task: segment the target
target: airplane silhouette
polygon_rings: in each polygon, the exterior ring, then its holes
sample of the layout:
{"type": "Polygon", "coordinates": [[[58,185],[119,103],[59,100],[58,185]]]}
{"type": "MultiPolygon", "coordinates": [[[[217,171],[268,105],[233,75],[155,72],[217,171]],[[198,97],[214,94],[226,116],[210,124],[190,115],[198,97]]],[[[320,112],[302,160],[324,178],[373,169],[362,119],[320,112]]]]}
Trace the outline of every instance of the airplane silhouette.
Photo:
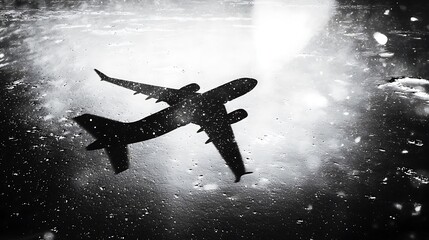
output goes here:
{"type": "Polygon", "coordinates": [[[200,88],[198,84],[194,83],[185,86],[179,89],[175,89],[150,85],[108,77],[98,70],[94,69],[102,80],[133,90],[135,94],[142,94],[147,95],[147,99],[155,98],[158,102],[163,101],[171,106],[135,122],[125,123],[89,114],[84,114],[73,119],[97,140],[86,147],[87,150],[105,149],[116,174],[129,169],[129,164],[127,144],[139,142],[158,137],[180,127],[193,123],[200,126],[198,132],[205,131],[209,138],[205,144],[212,142],[235,176],[235,182],[239,182],[242,175],[252,173],[246,172],[243,162],[231,125],[247,117],[247,111],[240,109],[227,113],[224,104],[247,93],[257,85],[257,80],[250,78],[242,78],[234,80],[204,93],[196,93],[200,88]]]}

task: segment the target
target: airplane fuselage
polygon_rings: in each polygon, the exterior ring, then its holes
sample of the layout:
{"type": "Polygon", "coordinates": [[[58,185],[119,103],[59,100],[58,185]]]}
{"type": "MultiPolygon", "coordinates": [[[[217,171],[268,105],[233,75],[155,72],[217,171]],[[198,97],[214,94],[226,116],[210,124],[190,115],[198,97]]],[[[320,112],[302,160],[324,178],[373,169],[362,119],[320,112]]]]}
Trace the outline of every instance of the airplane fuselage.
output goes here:
{"type": "Polygon", "coordinates": [[[129,123],[124,123],[124,125],[115,131],[113,128],[115,134],[99,139],[99,143],[95,145],[90,149],[100,149],[117,142],[128,144],[144,141],[161,136],[173,130],[191,123],[202,123],[206,118],[210,117],[212,109],[222,109],[217,106],[222,105],[229,101],[241,96],[253,89],[256,84],[256,80],[244,78],[246,79],[238,79],[225,84],[206,92],[202,94],[191,94],[187,97],[178,103],[137,121],[129,123]]]}

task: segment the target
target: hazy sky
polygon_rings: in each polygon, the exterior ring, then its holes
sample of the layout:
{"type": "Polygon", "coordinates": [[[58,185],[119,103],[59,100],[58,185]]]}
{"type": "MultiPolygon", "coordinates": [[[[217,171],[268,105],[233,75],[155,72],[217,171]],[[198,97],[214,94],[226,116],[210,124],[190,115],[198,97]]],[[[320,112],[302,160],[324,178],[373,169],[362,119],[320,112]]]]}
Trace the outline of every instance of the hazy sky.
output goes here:
{"type": "Polygon", "coordinates": [[[37,225],[32,231],[59,228],[58,236],[82,236],[81,229],[93,234],[136,236],[146,233],[167,238],[189,233],[211,233],[215,240],[225,235],[220,231],[231,229],[238,234],[260,236],[281,230],[288,235],[314,239],[318,234],[340,239],[351,233],[367,236],[365,231],[382,225],[394,228],[392,215],[402,224],[419,215],[418,221],[425,222],[426,215],[420,214],[422,206],[420,186],[427,183],[427,172],[422,165],[427,138],[422,131],[427,115],[427,81],[413,77],[418,61],[427,62],[424,53],[418,55],[426,36],[414,30],[423,25],[422,15],[389,6],[339,5],[333,0],[283,1],[157,1],[136,5],[125,3],[111,2],[102,6],[83,4],[78,9],[56,10],[2,10],[5,27],[0,28],[0,42],[11,48],[0,50],[0,68],[11,72],[6,87],[4,108],[11,117],[7,143],[13,143],[16,162],[5,162],[4,174],[10,195],[7,212],[17,222],[7,225],[22,230],[19,220],[28,219],[37,225]],[[258,80],[258,85],[251,92],[226,104],[227,110],[245,109],[250,116],[232,126],[247,169],[254,172],[235,184],[233,175],[212,144],[204,144],[208,137],[205,133],[197,133],[199,126],[189,125],[155,139],[130,145],[131,169],[114,176],[104,150],[86,151],[84,147],[95,140],[72,121],[73,117],[88,113],[126,122],[138,120],[168,106],[118,86],[100,81],[94,67],[112,77],[179,89],[191,83],[198,83],[204,92],[237,78],[250,77],[258,80]],[[386,83],[392,76],[405,75],[410,77],[386,83]],[[34,197],[35,192],[45,199],[48,205],[34,197]],[[397,30],[408,24],[408,32],[397,30]],[[15,191],[23,198],[16,202],[15,191]]]}
{"type": "MultiPolygon", "coordinates": [[[[46,78],[44,107],[48,110],[47,123],[64,118],[68,119],[82,113],[90,113],[122,121],[135,121],[167,106],[163,103],[157,104],[152,101],[145,101],[145,96],[133,95],[131,91],[100,81],[92,69],[96,68],[113,77],[176,88],[195,82],[205,91],[239,77],[250,77],[258,79],[259,83],[255,90],[227,105],[229,111],[242,108],[249,112],[249,117],[233,126],[248,169],[256,172],[247,178],[247,184],[273,180],[274,182],[293,183],[317,170],[326,159],[325,155],[340,151],[341,146],[353,144],[356,136],[343,136],[342,124],[354,121],[353,109],[344,109],[344,102],[358,104],[359,100],[353,99],[359,91],[346,72],[345,65],[359,65],[347,56],[353,51],[347,44],[329,43],[332,39],[324,35],[335,8],[333,1],[309,1],[305,3],[277,1],[257,1],[253,4],[227,5],[223,8],[208,6],[195,9],[186,6],[164,4],[161,10],[150,12],[91,11],[65,12],[57,17],[38,22],[32,37],[25,40],[34,53],[33,61],[46,78]],[[319,51],[323,42],[323,51],[319,51]]],[[[164,163],[156,168],[172,168],[167,175],[169,179],[183,178],[187,181],[205,184],[228,184],[232,176],[212,145],[204,145],[207,135],[196,134],[197,126],[188,126],[160,138],[131,146],[131,164],[141,171],[152,171],[145,164],[145,160],[151,157],[164,159],[164,163]],[[163,149],[155,156],[149,154],[157,148],[163,149]],[[189,175],[196,162],[199,166],[189,175]],[[207,179],[200,180],[199,175],[205,175],[207,179]],[[178,162],[168,166],[169,161],[178,162]]]]}

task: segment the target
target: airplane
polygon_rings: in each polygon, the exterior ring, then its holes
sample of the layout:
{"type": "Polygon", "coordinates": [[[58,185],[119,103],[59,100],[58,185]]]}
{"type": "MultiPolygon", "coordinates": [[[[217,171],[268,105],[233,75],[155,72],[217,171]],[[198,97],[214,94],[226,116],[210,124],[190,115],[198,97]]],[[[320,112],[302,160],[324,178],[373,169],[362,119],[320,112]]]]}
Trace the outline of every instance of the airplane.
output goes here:
{"type": "Polygon", "coordinates": [[[257,84],[257,80],[250,78],[240,78],[203,93],[196,93],[201,87],[195,83],[189,84],[179,89],[167,88],[119,79],[109,77],[98,70],[94,69],[102,80],[131,90],[136,94],[148,95],[147,99],[155,98],[159,102],[163,101],[170,106],[166,108],[135,122],[125,123],[89,114],[84,114],[73,118],[78,124],[92,135],[96,140],[85,148],[89,150],[105,149],[116,174],[123,172],[129,168],[128,150],[126,145],[155,138],[165,134],[173,130],[191,123],[199,125],[200,129],[196,132],[206,132],[209,138],[205,143],[212,142],[235,176],[235,182],[239,182],[243,175],[251,173],[246,171],[231,125],[247,117],[247,113],[243,108],[228,113],[225,107],[226,103],[251,91],[257,84]]]}

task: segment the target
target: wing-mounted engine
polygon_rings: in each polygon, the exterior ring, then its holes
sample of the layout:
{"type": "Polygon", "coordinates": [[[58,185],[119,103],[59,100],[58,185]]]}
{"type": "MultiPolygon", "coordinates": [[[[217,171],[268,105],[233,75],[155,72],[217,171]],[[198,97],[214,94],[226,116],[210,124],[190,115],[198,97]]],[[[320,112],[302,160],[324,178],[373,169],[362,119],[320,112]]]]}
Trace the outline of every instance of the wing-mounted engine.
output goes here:
{"type": "Polygon", "coordinates": [[[197,92],[200,88],[200,86],[198,84],[195,83],[189,84],[179,89],[187,92],[193,92],[191,93],[197,92]]]}
{"type": "MultiPolygon", "coordinates": [[[[152,98],[157,99],[156,103],[164,101],[170,105],[174,104],[181,101],[191,95],[195,94],[200,88],[199,84],[194,83],[186,85],[178,90],[172,91],[166,88],[161,88],[151,93],[145,93],[149,96],[145,99],[147,100],[152,99],[152,98]]],[[[137,91],[134,93],[137,94],[141,92],[137,91]]]]}
{"type": "Polygon", "coordinates": [[[248,116],[247,112],[243,109],[239,109],[232,112],[227,115],[228,117],[228,122],[229,124],[233,124],[242,120],[248,116]]]}
{"type": "Polygon", "coordinates": [[[169,93],[163,92],[158,92],[152,95],[148,95],[148,97],[144,100],[148,100],[153,98],[158,100],[155,101],[157,102],[156,103],[163,101],[168,102],[168,100],[172,97],[167,94],[169,93]]]}

